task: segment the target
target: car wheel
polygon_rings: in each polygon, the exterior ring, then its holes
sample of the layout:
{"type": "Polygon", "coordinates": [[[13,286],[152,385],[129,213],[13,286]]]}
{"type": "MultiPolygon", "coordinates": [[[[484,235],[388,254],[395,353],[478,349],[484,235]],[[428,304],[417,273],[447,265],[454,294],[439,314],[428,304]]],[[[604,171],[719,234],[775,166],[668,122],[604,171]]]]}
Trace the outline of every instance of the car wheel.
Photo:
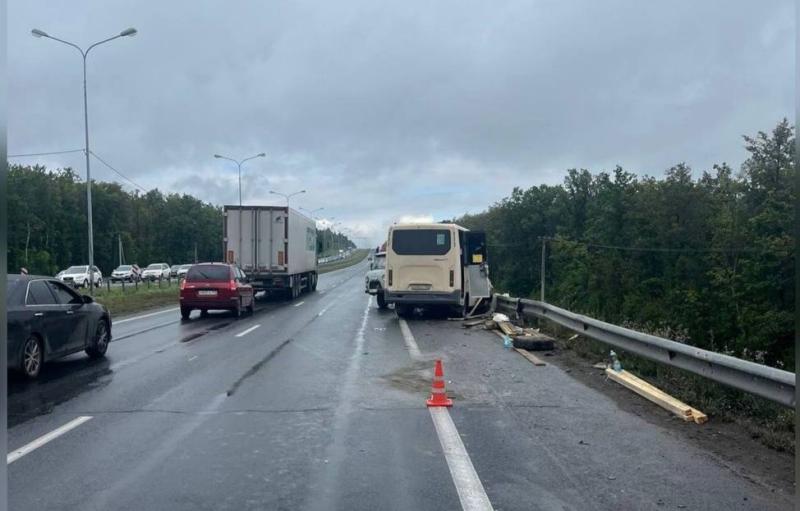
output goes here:
{"type": "Polygon", "coordinates": [[[383,291],[379,290],[376,296],[379,309],[386,309],[388,306],[383,291]]]}
{"type": "Polygon", "coordinates": [[[201,317],[207,317],[208,315],[208,310],[206,309],[201,309],[201,317]]]}
{"type": "Polygon", "coordinates": [[[191,313],[191,309],[187,307],[181,307],[180,312],[182,320],[189,320],[189,318],[191,313]]]}
{"type": "Polygon", "coordinates": [[[254,314],[255,310],[255,296],[251,297],[251,301],[249,306],[248,309],[248,313],[250,314],[254,314]]]}
{"type": "Polygon", "coordinates": [[[43,355],[42,344],[39,338],[35,336],[31,336],[24,342],[22,354],[22,359],[20,369],[25,376],[30,379],[35,379],[39,375],[43,361],[43,355]]]}
{"type": "Polygon", "coordinates": [[[110,340],[110,336],[108,330],[108,326],[105,320],[101,319],[98,323],[97,329],[93,340],[93,344],[85,350],[87,354],[90,358],[100,358],[105,356],[108,346],[110,340]]]}

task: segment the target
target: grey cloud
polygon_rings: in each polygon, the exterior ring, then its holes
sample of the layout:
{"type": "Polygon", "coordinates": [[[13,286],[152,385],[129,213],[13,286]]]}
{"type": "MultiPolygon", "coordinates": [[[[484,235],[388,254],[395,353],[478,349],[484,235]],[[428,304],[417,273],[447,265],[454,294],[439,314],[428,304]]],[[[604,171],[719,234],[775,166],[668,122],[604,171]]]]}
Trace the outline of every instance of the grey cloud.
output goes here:
{"type": "MultiPolygon", "coordinates": [[[[701,171],[722,160],[737,165],[744,156],[740,135],[769,127],[792,112],[794,68],[793,4],[789,1],[702,3],[684,1],[656,4],[631,1],[504,2],[448,1],[430,3],[353,1],[331,2],[73,2],[68,5],[40,0],[9,5],[9,147],[11,152],[77,148],[83,145],[79,55],[70,48],[28,35],[33,26],[84,45],[134,25],[141,32],[136,38],[119,40],[93,50],[89,63],[90,111],[93,150],[146,186],[190,193],[219,204],[236,201],[236,171],[211,158],[215,152],[239,158],[266,150],[267,159],[246,164],[243,180],[248,201],[274,202],[270,187],[308,188],[296,204],[319,207],[380,239],[384,226],[402,215],[448,216],[481,209],[510,192],[511,187],[560,182],[567,167],[586,167],[596,171],[617,165],[654,175],[681,160],[701,171]]],[[[80,158],[48,158],[83,171],[80,158]]],[[[115,176],[98,167],[94,175],[111,180],[115,176]]]]}

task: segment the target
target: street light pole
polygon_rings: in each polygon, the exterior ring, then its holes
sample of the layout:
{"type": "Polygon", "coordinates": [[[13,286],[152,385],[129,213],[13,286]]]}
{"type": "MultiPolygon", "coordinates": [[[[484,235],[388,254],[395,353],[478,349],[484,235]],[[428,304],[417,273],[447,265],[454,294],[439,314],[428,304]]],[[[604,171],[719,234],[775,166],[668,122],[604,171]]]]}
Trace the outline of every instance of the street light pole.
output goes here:
{"type": "Polygon", "coordinates": [[[283,193],[270,190],[269,193],[272,194],[278,195],[284,197],[286,201],[286,206],[288,209],[289,205],[289,199],[294,196],[299,194],[303,194],[306,193],[306,190],[302,190],[289,194],[285,194],[283,193]]]}
{"type": "MultiPolygon", "coordinates": [[[[242,240],[242,197],[241,174],[241,168],[243,163],[249,160],[261,157],[266,157],[265,153],[261,153],[241,160],[238,160],[217,154],[213,154],[214,158],[227,160],[236,163],[238,168],[238,190],[239,206],[238,213],[239,211],[238,232],[238,254],[237,254],[241,262],[242,240]]],[[[223,254],[223,259],[227,261],[227,254],[223,254]]]]}
{"type": "Polygon", "coordinates": [[[31,34],[36,38],[44,37],[57,41],[77,49],[81,54],[83,61],[83,85],[84,107],[85,147],[85,156],[87,180],[87,211],[88,245],[89,281],[89,293],[92,294],[94,289],[94,271],[92,205],[89,138],[88,117],[87,69],[87,57],[90,50],[99,45],[121,37],[133,36],[137,34],[137,30],[133,28],[128,28],[117,35],[95,43],[89,46],[85,51],[75,44],[49,35],[45,32],[38,29],[32,29],[31,34]]]}

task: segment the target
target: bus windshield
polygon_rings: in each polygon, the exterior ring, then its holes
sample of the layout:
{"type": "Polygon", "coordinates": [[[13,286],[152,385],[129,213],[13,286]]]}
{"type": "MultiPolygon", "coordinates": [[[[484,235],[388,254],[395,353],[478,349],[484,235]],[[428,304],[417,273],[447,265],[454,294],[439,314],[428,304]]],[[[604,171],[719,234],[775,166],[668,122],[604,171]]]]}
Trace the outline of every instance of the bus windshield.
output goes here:
{"type": "Polygon", "coordinates": [[[405,230],[397,230],[393,231],[392,240],[392,250],[399,255],[444,255],[448,253],[451,247],[451,234],[449,230],[445,229],[409,229],[405,230]]]}

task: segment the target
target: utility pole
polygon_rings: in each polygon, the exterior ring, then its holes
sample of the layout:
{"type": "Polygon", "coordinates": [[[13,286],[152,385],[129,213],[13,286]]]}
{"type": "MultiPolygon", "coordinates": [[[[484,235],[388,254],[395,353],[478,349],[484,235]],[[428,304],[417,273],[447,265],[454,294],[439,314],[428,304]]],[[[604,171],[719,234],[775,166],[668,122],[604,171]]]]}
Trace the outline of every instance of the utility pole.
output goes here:
{"type": "Polygon", "coordinates": [[[120,266],[124,264],[123,247],[122,241],[121,238],[121,234],[118,234],[119,255],[119,264],[120,266]]]}
{"type": "Polygon", "coordinates": [[[540,301],[543,302],[545,301],[545,283],[546,261],[546,242],[547,238],[543,236],[540,237],[542,245],[541,260],[540,288],[540,301]]]}
{"type": "Polygon", "coordinates": [[[197,242],[195,242],[194,245],[194,263],[196,264],[198,261],[197,242]]]}

